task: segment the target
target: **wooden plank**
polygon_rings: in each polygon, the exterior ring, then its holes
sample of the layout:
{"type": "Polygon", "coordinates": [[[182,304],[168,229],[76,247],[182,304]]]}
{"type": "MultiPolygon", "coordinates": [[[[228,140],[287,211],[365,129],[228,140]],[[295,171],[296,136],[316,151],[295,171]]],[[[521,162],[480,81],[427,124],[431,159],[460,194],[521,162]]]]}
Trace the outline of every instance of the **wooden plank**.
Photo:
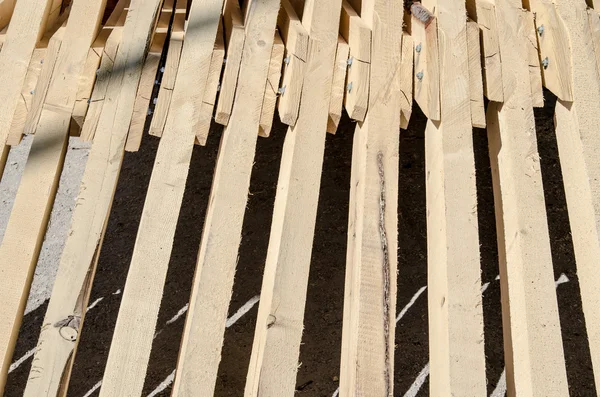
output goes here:
{"type": "Polygon", "coordinates": [[[65,395],[84,317],[94,276],[96,263],[101,247],[102,239],[123,158],[125,141],[132,113],[135,96],[149,35],[155,21],[160,0],[132,0],[131,9],[124,28],[123,39],[118,51],[107,94],[107,98],[82,180],[82,186],[73,215],[71,227],[61,258],[55,283],[46,314],[34,359],[35,365],[30,374],[25,392],[25,397],[37,397],[41,395],[65,395]]]}
{"type": "Polygon", "coordinates": [[[287,129],[274,207],[272,226],[262,287],[253,346],[244,396],[294,396],[295,390],[311,255],[316,217],[333,75],[335,63],[341,6],[341,0],[322,1],[316,0],[306,0],[302,22],[309,35],[309,51],[304,79],[301,104],[296,125],[287,129]]]}
{"type": "Polygon", "coordinates": [[[414,96],[415,100],[425,115],[432,120],[440,120],[440,90],[438,41],[437,30],[437,22],[434,16],[425,24],[412,13],[411,18],[411,34],[415,48],[414,55],[414,96]]]}
{"type": "Polygon", "coordinates": [[[279,5],[279,0],[259,1],[247,2],[245,19],[246,37],[235,100],[230,120],[222,136],[204,227],[180,353],[172,396],[212,395],[214,391],[224,332],[238,254],[238,250],[254,157],[263,99],[261,93],[267,80],[279,5]]]}
{"type": "Polygon", "coordinates": [[[154,136],[161,137],[163,132],[168,115],[172,105],[171,101],[176,80],[184,38],[185,12],[186,14],[187,1],[181,1],[176,3],[175,8],[175,15],[173,19],[171,32],[164,69],[160,69],[163,73],[160,87],[149,130],[149,134],[154,136]]]}
{"type": "Polygon", "coordinates": [[[103,49],[100,66],[97,72],[97,77],[81,133],[81,141],[89,141],[93,140],[101,114],[111,74],[114,66],[114,62],[122,37],[123,26],[128,12],[124,9],[116,25],[110,34],[103,49]]]}
{"type": "Polygon", "coordinates": [[[207,140],[210,130],[211,122],[213,118],[213,112],[219,86],[219,81],[223,65],[223,61],[225,56],[225,52],[223,32],[222,22],[220,22],[211,60],[204,96],[197,125],[194,129],[196,132],[196,142],[201,145],[206,145],[207,140]]]}
{"type": "Polygon", "coordinates": [[[1,30],[0,31],[0,51],[4,43],[6,37],[6,33],[8,29],[8,26],[7,26],[1,30]]]}
{"type": "Polygon", "coordinates": [[[509,395],[534,395],[563,396],[568,395],[568,391],[555,288],[545,204],[532,105],[526,38],[522,24],[520,0],[512,0],[496,3],[504,84],[505,104],[489,102],[487,114],[488,135],[494,190],[500,269],[507,387],[509,395]]]}
{"type": "Polygon", "coordinates": [[[564,183],[574,248],[583,309],[595,381],[596,390],[600,390],[600,304],[600,272],[598,272],[597,260],[600,255],[600,165],[597,160],[600,149],[600,137],[597,132],[600,121],[600,84],[597,73],[598,67],[592,36],[592,31],[587,20],[580,17],[586,13],[586,4],[584,0],[560,0],[556,2],[558,14],[564,22],[570,39],[570,47],[573,72],[573,103],[557,100],[555,114],[556,134],[564,183]]]}
{"type": "Polygon", "coordinates": [[[343,0],[340,21],[340,32],[350,47],[350,62],[347,72],[347,83],[344,100],[344,105],[351,119],[359,121],[363,121],[366,113],[369,99],[370,57],[371,55],[371,31],[362,20],[347,0],[343,0]]]}
{"type": "Polygon", "coordinates": [[[485,111],[483,93],[483,83],[481,63],[480,40],[480,32],[478,24],[470,19],[467,23],[467,37],[468,59],[470,98],[470,113],[472,126],[478,128],[485,128],[486,124],[485,119],[485,111]]]}
{"type": "Polygon", "coordinates": [[[0,29],[3,29],[8,26],[14,10],[15,6],[16,0],[0,0],[0,29]]]}
{"type": "Polygon", "coordinates": [[[524,20],[523,23],[527,33],[527,42],[531,90],[532,99],[534,107],[544,107],[543,86],[539,53],[539,47],[537,39],[535,23],[535,17],[533,13],[524,9],[521,16],[524,20]]]}
{"type": "Polygon", "coordinates": [[[284,69],[282,74],[281,93],[278,99],[278,111],[281,122],[291,126],[295,125],[298,115],[303,86],[304,77],[306,69],[306,63],[308,47],[308,33],[306,29],[302,24],[292,4],[287,0],[282,0],[277,24],[281,32],[281,36],[286,48],[284,62],[284,69]]]}
{"type": "Polygon", "coordinates": [[[226,60],[220,90],[219,97],[216,106],[215,121],[220,124],[227,126],[232,111],[237,85],[239,84],[238,77],[244,44],[245,37],[242,14],[237,0],[225,0],[224,17],[225,40],[227,45],[226,60]]]}
{"type": "Polygon", "coordinates": [[[559,98],[566,101],[573,101],[572,86],[572,67],[569,61],[569,45],[568,34],[562,18],[557,14],[556,6],[552,0],[529,0],[530,9],[535,15],[536,30],[539,44],[539,50],[542,67],[542,74],[544,86],[552,92],[559,98]]]}
{"type": "Polygon", "coordinates": [[[484,62],[483,73],[484,93],[488,100],[498,102],[503,102],[504,100],[502,71],[499,46],[498,27],[496,23],[496,6],[494,1],[486,0],[467,0],[466,4],[469,17],[478,23],[481,33],[481,48],[484,62]]]}
{"type": "Polygon", "coordinates": [[[413,93],[414,49],[414,43],[410,34],[403,32],[402,39],[401,69],[400,74],[401,106],[401,112],[400,127],[407,130],[412,113],[413,93]]]}
{"type": "MultiPolygon", "coordinates": [[[[402,26],[401,22],[404,9],[402,3],[386,0],[376,0],[362,3],[361,17],[374,33],[372,46],[369,108],[364,122],[357,124],[354,140],[350,197],[350,208],[346,272],[340,389],[340,396],[363,395],[393,396],[397,259],[397,223],[399,146],[400,113],[402,97],[400,80],[402,65],[401,54],[402,26]]],[[[431,33],[437,38],[437,28],[433,22],[428,25],[436,29],[431,33]]],[[[422,57],[428,50],[414,55],[422,57]]],[[[422,41],[413,36],[416,45],[422,41]]]]}
{"type": "Polygon", "coordinates": [[[149,358],[175,232],[195,139],[194,127],[197,123],[200,106],[204,93],[217,30],[223,4],[223,0],[207,0],[192,3],[172,98],[172,106],[168,114],[150,181],[122,300],[100,392],[101,397],[141,395],[149,358]],[[146,265],[151,262],[151,269],[146,265]]]}
{"type": "Polygon", "coordinates": [[[38,128],[15,201],[0,250],[0,262],[7,265],[2,267],[0,281],[1,298],[3,302],[3,309],[0,315],[0,356],[3,362],[0,371],[0,392],[4,387],[7,373],[37,260],[41,248],[60,175],[66,151],[71,110],[74,104],[79,72],[83,67],[89,46],[96,35],[105,4],[104,0],[76,0],[74,4],[52,75],[44,108],[38,124],[38,128]]]}
{"type": "Polygon", "coordinates": [[[278,31],[276,31],[270,60],[269,69],[265,90],[259,125],[259,136],[265,137],[269,137],[274,119],[275,111],[276,106],[283,59],[285,48],[283,41],[278,31]]]}
{"type": "Polygon", "coordinates": [[[346,88],[346,83],[345,85],[349,57],[350,53],[350,49],[348,44],[341,35],[338,38],[335,62],[335,66],[333,74],[332,84],[332,88],[330,96],[329,115],[328,119],[327,132],[334,134],[336,133],[342,114],[343,101],[346,88]]]}
{"type": "Polygon", "coordinates": [[[592,41],[598,67],[599,78],[600,76],[600,13],[595,9],[588,9],[589,23],[592,37],[592,41]]]}
{"type": "MultiPolygon", "coordinates": [[[[468,39],[469,34],[475,34],[475,46],[479,41],[479,26],[469,25],[463,17],[466,13],[464,0],[423,0],[423,6],[436,10],[440,41],[441,121],[437,122],[428,119],[425,135],[428,264],[428,301],[430,372],[430,394],[437,396],[487,396],[483,334],[483,321],[479,240],[477,213],[477,195],[473,143],[471,86],[463,84],[470,81],[473,42],[468,39]]],[[[475,59],[479,70],[479,54],[475,54],[475,59]]],[[[483,102],[483,92],[481,86],[478,94],[483,102]]]]}
{"type": "Polygon", "coordinates": [[[19,0],[15,7],[0,55],[0,87],[0,101],[3,105],[0,111],[0,146],[5,143],[10,129],[20,95],[22,85],[26,76],[30,60],[37,42],[45,30],[45,23],[51,8],[52,0],[19,0]]]}

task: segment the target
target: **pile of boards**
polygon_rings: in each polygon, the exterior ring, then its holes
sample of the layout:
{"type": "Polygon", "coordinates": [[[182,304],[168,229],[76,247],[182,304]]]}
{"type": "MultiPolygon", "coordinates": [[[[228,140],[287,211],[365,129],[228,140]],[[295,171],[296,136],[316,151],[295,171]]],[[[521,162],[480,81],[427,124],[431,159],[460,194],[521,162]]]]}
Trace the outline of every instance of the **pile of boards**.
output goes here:
{"type": "Polygon", "coordinates": [[[99,396],[141,396],[193,147],[205,144],[212,122],[224,125],[172,393],[177,396],[213,396],[237,260],[257,137],[269,137],[275,114],[290,127],[285,138],[253,348],[244,396],[290,396],[294,394],[326,133],[336,131],[343,109],[357,122],[353,150],[340,385],[340,396],[393,396],[398,228],[397,224],[399,134],[408,124],[414,99],[428,119],[426,130],[426,165],[431,395],[482,396],[486,391],[480,261],[472,127],[487,128],[495,197],[508,395],[565,396],[568,392],[533,111],[544,103],[543,86],[557,96],[555,123],[596,388],[600,391],[600,235],[600,2],[594,0],[497,0],[426,0],[404,4],[399,0],[246,0],[240,5],[237,0],[121,0],[107,8],[105,0],[0,0],[0,137],[2,170],[11,146],[19,143],[23,134],[34,134],[33,144],[0,251],[0,391],[4,386],[31,281],[55,197],[70,134],[93,142],[25,393],[29,397],[65,395],[124,152],[138,150],[144,132],[161,137],[99,396]]]}

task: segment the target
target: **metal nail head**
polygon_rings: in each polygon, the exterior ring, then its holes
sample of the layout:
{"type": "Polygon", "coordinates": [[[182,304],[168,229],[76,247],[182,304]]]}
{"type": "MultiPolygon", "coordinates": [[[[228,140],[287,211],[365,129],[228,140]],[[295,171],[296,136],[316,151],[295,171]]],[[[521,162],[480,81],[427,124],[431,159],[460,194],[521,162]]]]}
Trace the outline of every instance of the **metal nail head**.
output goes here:
{"type": "Polygon", "coordinates": [[[422,44],[420,43],[416,46],[415,51],[418,53],[420,53],[422,49],[422,44]]]}
{"type": "Polygon", "coordinates": [[[544,69],[547,69],[549,65],[549,61],[548,57],[547,57],[542,60],[542,64],[544,69]]]}
{"type": "Polygon", "coordinates": [[[544,32],[545,28],[544,29],[544,25],[542,25],[538,27],[537,30],[539,35],[542,36],[544,32]]]}
{"type": "Polygon", "coordinates": [[[353,82],[350,82],[347,86],[348,93],[351,93],[353,86],[353,82]]]}
{"type": "Polygon", "coordinates": [[[424,76],[424,74],[422,70],[420,73],[419,71],[416,75],[416,76],[419,81],[423,81],[422,80],[424,76]]]}

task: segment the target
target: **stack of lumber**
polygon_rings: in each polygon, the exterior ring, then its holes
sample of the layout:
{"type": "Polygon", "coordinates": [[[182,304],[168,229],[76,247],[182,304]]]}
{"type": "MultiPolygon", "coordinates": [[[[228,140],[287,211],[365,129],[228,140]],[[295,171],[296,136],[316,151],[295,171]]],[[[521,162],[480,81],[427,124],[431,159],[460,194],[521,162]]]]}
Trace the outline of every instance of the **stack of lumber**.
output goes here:
{"type": "Polygon", "coordinates": [[[139,396],[142,392],[194,144],[205,145],[212,122],[224,126],[202,235],[173,388],[175,396],[209,396],[214,394],[258,136],[269,137],[276,116],[287,126],[253,345],[244,396],[294,396],[326,135],[337,131],[344,110],[356,123],[352,162],[339,396],[393,396],[396,290],[398,264],[398,174],[400,133],[409,125],[414,101],[428,118],[425,134],[429,289],[430,391],[433,396],[480,396],[486,394],[480,253],[472,128],[487,128],[494,189],[499,256],[507,390],[510,396],[564,396],[568,390],[533,109],[543,105],[543,86],[557,96],[555,123],[596,387],[600,391],[600,288],[600,160],[600,6],[597,1],[569,0],[399,0],[244,0],[126,0],[107,8],[106,0],[0,0],[0,172],[10,151],[27,133],[34,141],[0,249],[0,392],[4,387],[30,287],[62,171],[69,135],[93,142],[24,395],[65,396],[125,151],[136,152],[145,134],[161,137],[99,396],[139,396]]]}

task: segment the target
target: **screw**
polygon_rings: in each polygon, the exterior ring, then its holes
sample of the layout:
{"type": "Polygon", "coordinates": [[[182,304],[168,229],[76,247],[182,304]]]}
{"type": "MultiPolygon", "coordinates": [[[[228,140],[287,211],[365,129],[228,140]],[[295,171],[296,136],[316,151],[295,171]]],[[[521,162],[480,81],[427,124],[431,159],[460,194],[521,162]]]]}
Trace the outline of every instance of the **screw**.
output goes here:
{"type": "Polygon", "coordinates": [[[422,80],[424,76],[424,74],[422,70],[420,73],[419,71],[416,75],[416,76],[419,81],[423,81],[422,80]]]}
{"type": "Polygon", "coordinates": [[[350,57],[347,61],[347,65],[350,66],[353,64],[353,57],[350,57]]]}
{"type": "Polygon", "coordinates": [[[226,64],[227,62],[227,58],[224,58],[223,60],[223,64],[226,64]]]}
{"type": "Polygon", "coordinates": [[[149,108],[147,112],[147,114],[148,116],[153,114],[153,113],[152,109],[149,108]]]}
{"type": "Polygon", "coordinates": [[[348,93],[351,93],[353,86],[353,82],[350,82],[347,86],[348,93]]]}
{"type": "Polygon", "coordinates": [[[278,94],[282,95],[282,96],[284,95],[286,90],[286,86],[282,86],[284,87],[280,87],[278,90],[278,94]]]}
{"type": "Polygon", "coordinates": [[[40,63],[43,64],[44,62],[43,58],[41,61],[40,59],[40,63]]]}
{"type": "Polygon", "coordinates": [[[91,98],[88,98],[87,103],[90,104],[91,102],[91,98]]]}
{"type": "Polygon", "coordinates": [[[164,65],[162,68],[161,66],[160,72],[163,73],[164,73],[165,69],[164,65]]]}
{"type": "Polygon", "coordinates": [[[547,69],[549,65],[549,61],[548,57],[547,57],[542,60],[542,64],[544,69],[547,69]]]}
{"type": "Polygon", "coordinates": [[[542,26],[539,26],[537,30],[539,35],[542,36],[544,32],[545,28],[544,29],[544,25],[540,25],[542,26]]]}
{"type": "Polygon", "coordinates": [[[154,84],[157,85],[159,85],[159,80],[155,80],[154,84]]]}
{"type": "Polygon", "coordinates": [[[153,99],[153,104],[156,105],[158,100],[157,96],[156,98],[153,99]]]}
{"type": "Polygon", "coordinates": [[[290,56],[288,56],[284,58],[284,62],[285,64],[289,64],[290,62],[290,56]]]}
{"type": "Polygon", "coordinates": [[[35,90],[31,90],[30,93],[32,96],[34,94],[35,90]]]}
{"type": "Polygon", "coordinates": [[[220,92],[221,88],[221,84],[219,83],[217,87],[217,92],[220,92]]]}
{"type": "Polygon", "coordinates": [[[418,53],[420,53],[422,49],[422,44],[420,43],[416,46],[415,51],[418,53]]]}

